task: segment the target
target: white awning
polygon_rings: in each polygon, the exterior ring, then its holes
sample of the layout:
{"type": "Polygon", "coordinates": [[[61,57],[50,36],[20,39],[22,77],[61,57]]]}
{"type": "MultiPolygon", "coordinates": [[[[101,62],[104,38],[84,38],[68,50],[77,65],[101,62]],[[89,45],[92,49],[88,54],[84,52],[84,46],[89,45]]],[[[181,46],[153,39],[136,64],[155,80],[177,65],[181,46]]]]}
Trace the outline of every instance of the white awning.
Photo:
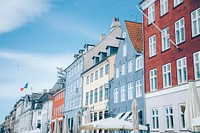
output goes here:
{"type": "Polygon", "coordinates": [[[120,119],[121,117],[124,113],[120,113],[114,118],[120,119]]]}
{"type": "Polygon", "coordinates": [[[126,112],[121,119],[124,120],[129,116],[131,112],[126,112]]]}

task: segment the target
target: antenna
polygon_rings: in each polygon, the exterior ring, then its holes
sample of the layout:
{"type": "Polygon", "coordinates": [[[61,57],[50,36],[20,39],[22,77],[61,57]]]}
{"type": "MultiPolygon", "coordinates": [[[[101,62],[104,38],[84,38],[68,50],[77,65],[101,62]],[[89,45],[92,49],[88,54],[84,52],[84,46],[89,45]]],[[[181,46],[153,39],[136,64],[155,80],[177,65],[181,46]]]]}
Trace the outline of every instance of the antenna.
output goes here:
{"type": "MultiPolygon", "coordinates": [[[[149,20],[148,16],[145,14],[143,12],[136,4],[136,7],[145,17],[146,18],[149,20]]],[[[177,51],[181,51],[181,50],[169,37],[169,41],[179,50],[177,51]]],[[[153,22],[151,23],[162,33],[161,29],[153,22]]],[[[166,36],[168,35],[163,35],[166,36]]]]}

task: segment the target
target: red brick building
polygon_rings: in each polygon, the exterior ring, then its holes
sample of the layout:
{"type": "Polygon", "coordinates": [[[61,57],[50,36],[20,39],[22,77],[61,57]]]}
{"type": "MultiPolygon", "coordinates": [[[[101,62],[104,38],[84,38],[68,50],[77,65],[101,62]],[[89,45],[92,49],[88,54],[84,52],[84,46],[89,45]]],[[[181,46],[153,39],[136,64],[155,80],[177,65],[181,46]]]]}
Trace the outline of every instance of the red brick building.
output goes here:
{"type": "Polygon", "coordinates": [[[199,89],[200,85],[199,81],[200,77],[200,0],[143,0],[140,4],[142,8],[144,15],[143,27],[144,33],[144,53],[145,69],[145,87],[146,95],[145,93],[146,103],[146,119],[150,126],[151,131],[158,132],[165,132],[169,131],[180,132],[187,132],[184,117],[184,103],[186,100],[186,96],[188,88],[188,80],[195,80],[196,84],[199,89]],[[148,19],[144,16],[148,16],[148,19]]]}
{"type": "Polygon", "coordinates": [[[62,131],[63,114],[64,102],[64,89],[62,89],[60,90],[56,93],[53,95],[53,100],[52,115],[52,125],[51,123],[52,127],[51,125],[52,129],[52,133],[54,130],[55,119],[56,119],[57,117],[60,125],[60,131],[62,131]]]}

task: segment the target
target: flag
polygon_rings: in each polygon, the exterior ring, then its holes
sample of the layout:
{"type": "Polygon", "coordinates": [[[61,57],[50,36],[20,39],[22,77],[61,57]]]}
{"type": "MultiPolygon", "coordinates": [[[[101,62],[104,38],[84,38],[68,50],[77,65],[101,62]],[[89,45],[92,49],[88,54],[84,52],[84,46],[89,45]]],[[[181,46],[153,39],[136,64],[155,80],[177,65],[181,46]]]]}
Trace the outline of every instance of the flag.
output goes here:
{"type": "Polygon", "coordinates": [[[20,91],[24,91],[23,90],[28,88],[28,84],[27,82],[23,88],[20,88],[20,91]]]}

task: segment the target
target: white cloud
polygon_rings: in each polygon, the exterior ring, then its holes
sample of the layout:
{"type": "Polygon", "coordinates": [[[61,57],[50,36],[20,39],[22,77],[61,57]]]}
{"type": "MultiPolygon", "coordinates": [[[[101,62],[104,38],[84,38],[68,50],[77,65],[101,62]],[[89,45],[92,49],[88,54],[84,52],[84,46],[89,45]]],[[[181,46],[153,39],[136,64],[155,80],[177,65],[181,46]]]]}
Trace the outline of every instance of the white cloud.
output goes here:
{"type": "Polygon", "coordinates": [[[48,11],[50,7],[50,3],[49,0],[0,0],[0,33],[2,33],[12,31],[22,26],[28,22],[32,21],[35,17],[42,15],[44,12],[48,11]]]}
{"type": "Polygon", "coordinates": [[[1,93],[0,98],[12,98],[14,97],[19,98],[27,93],[42,91],[44,89],[51,89],[55,83],[57,79],[57,72],[56,67],[60,67],[65,68],[74,60],[71,59],[73,59],[71,54],[61,55],[39,55],[23,53],[0,51],[0,61],[1,59],[0,66],[1,66],[0,73],[0,90],[5,90],[0,92],[1,93]],[[20,90],[21,86],[22,88],[26,82],[29,82],[29,89],[22,92],[20,90]],[[34,89],[30,90],[31,86],[34,89]]]}

